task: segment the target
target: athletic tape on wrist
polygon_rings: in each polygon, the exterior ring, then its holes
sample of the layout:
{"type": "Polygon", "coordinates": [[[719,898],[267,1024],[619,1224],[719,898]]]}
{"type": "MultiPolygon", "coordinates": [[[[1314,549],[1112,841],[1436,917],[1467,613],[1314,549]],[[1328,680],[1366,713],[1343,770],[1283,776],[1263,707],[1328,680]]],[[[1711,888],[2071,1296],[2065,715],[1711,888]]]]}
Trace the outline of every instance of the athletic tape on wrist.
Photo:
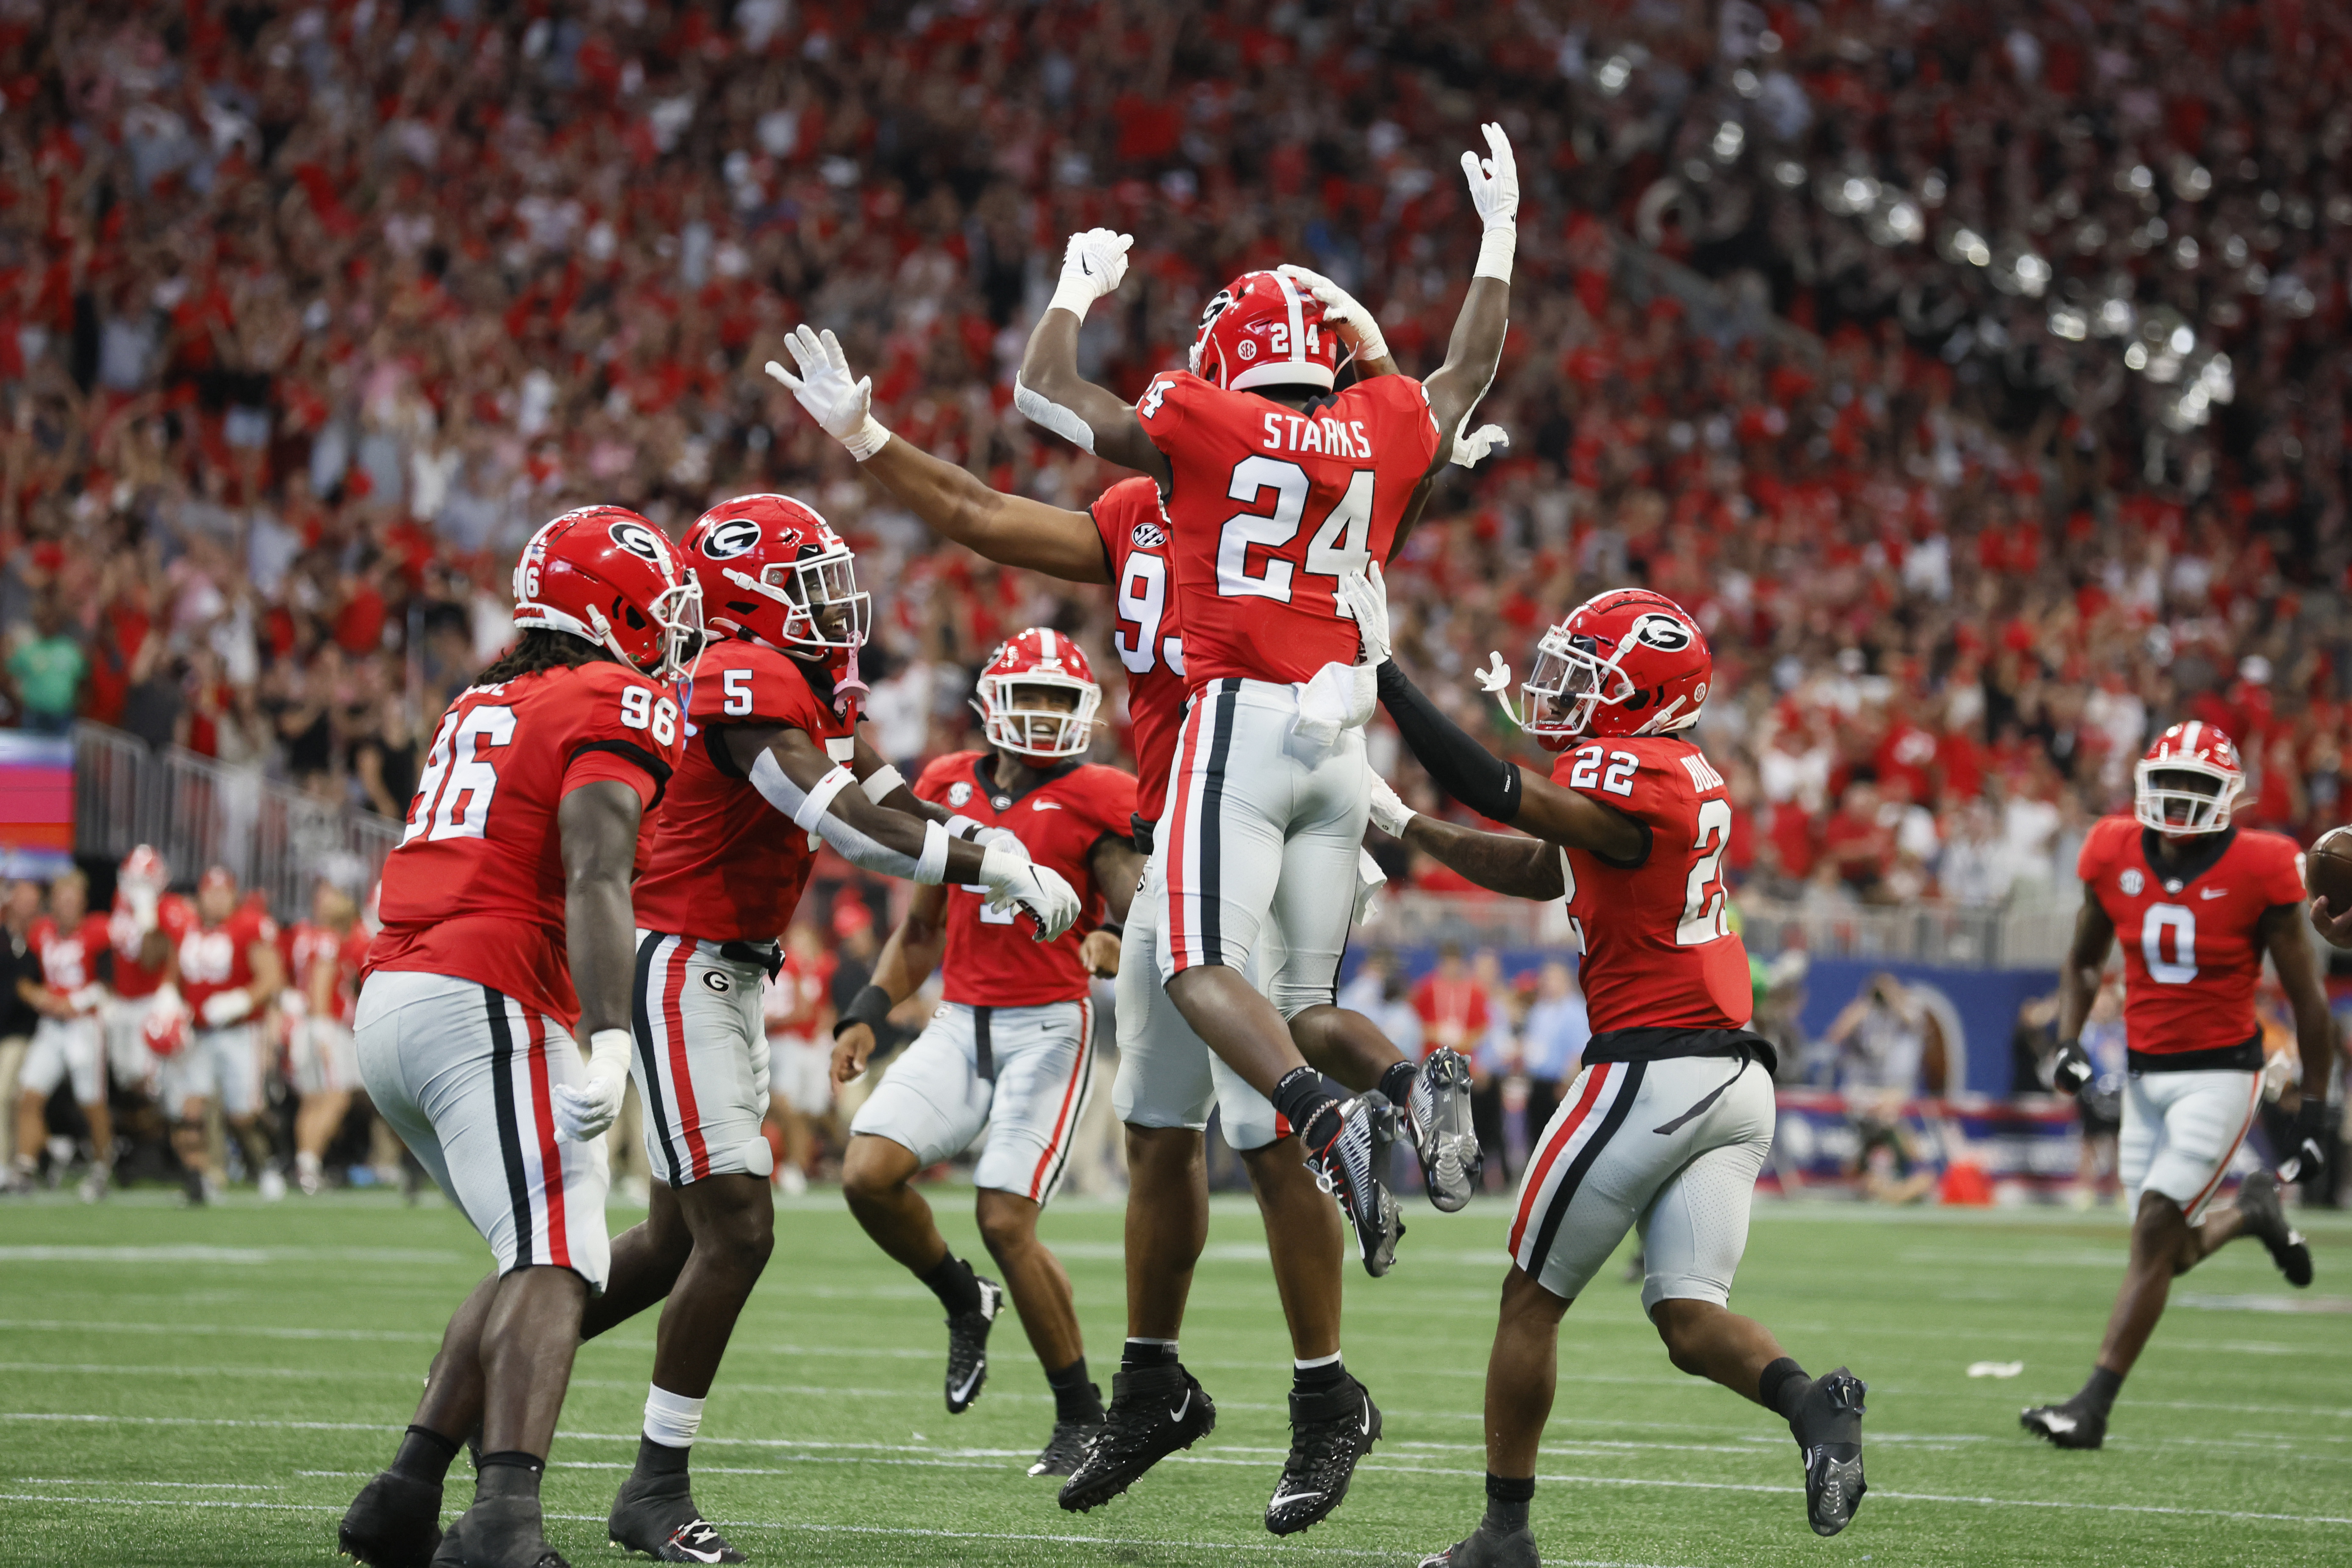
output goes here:
{"type": "Polygon", "coordinates": [[[1095,449],[1095,435],[1091,426],[1075,412],[1054,403],[1041,394],[1030,389],[1016,378],[1014,403],[1017,411],[1026,419],[1063,437],[1091,455],[1095,449]]]}
{"type": "Polygon", "coordinates": [[[886,1021],[893,1005],[887,992],[880,985],[869,984],[860,990],[848,1006],[842,1011],[834,1030],[836,1038],[849,1027],[862,1024],[871,1029],[877,1029],[886,1021]]]}
{"type": "Polygon", "coordinates": [[[1093,280],[1083,276],[1072,277],[1066,274],[1058,279],[1056,288],[1049,301],[1048,309],[1062,309],[1069,310],[1083,321],[1091,305],[1098,297],[1093,280]]]}
{"type": "Polygon", "coordinates": [[[860,787],[869,800],[879,805],[889,795],[905,785],[906,781],[894,765],[887,763],[860,782],[860,787]]]}
{"type": "Polygon", "coordinates": [[[1477,260],[1474,269],[1474,278],[1491,278],[1507,283],[1510,280],[1516,246],[1515,226],[1487,229],[1483,236],[1477,260]]]}
{"type": "Polygon", "coordinates": [[[835,797],[857,781],[847,767],[836,766],[816,782],[792,816],[794,826],[813,832],[825,814],[835,797]]]}
{"type": "Polygon", "coordinates": [[[955,814],[948,817],[944,826],[952,837],[966,841],[976,841],[984,826],[975,820],[961,814],[955,814]]]}
{"type": "Polygon", "coordinates": [[[859,427],[842,439],[842,443],[856,461],[863,463],[878,452],[891,438],[893,433],[868,414],[864,418],[859,427]]]}
{"type": "Polygon", "coordinates": [[[950,846],[953,839],[945,825],[937,821],[926,821],[923,847],[916,864],[913,880],[919,885],[940,885],[945,879],[950,846]]]}

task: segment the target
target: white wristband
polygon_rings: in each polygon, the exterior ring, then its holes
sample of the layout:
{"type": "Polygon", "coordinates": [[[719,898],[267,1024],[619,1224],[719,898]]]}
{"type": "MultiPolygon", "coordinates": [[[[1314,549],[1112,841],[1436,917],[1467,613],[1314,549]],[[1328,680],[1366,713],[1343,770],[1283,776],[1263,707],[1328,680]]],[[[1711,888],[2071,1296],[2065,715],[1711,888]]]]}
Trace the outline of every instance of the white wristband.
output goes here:
{"type": "Polygon", "coordinates": [[[947,818],[944,826],[952,837],[968,841],[974,841],[983,829],[982,825],[973,819],[961,814],[954,814],[947,818]]]}
{"type": "Polygon", "coordinates": [[[1092,281],[1083,277],[1064,277],[1060,279],[1047,308],[1068,310],[1083,321],[1091,305],[1097,297],[1092,281]]]}
{"type": "Polygon", "coordinates": [[[1486,230],[1482,238],[1478,258],[1474,269],[1474,278],[1488,278],[1507,283],[1510,279],[1516,247],[1516,226],[1502,226],[1486,230]]]}
{"type": "Polygon", "coordinates": [[[855,460],[863,463],[877,453],[892,438],[892,433],[868,414],[863,419],[858,428],[841,440],[855,460]]]}
{"type": "Polygon", "coordinates": [[[633,1037],[629,1030],[622,1029],[605,1029],[593,1032],[589,1039],[592,1068],[617,1068],[625,1074],[633,1052],[633,1037]]]}
{"type": "Polygon", "coordinates": [[[894,765],[886,763],[860,782],[860,787],[869,800],[878,805],[889,795],[905,785],[905,780],[894,765]]]}
{"type": "Polygon", "coordinates": [[[946,825],[934,821],[926,821],[923,847],[918,860],[912,880],[920,885],[940,885],[945,879],[950,846],[955,840],[946,825]]]}
{"type": "Polygon", "coordinates": [[[835,797],[856,780],[848,768],[836,766],[815,783],[793,816],[794,825],[805,830],[814,830],[835,797]]]}

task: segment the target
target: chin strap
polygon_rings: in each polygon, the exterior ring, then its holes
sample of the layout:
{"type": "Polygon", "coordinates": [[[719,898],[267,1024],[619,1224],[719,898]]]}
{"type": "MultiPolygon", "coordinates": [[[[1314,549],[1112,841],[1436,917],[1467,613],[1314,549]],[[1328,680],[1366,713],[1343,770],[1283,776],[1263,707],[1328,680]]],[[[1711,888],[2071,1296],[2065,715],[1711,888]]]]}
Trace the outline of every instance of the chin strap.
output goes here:
{"type": "Polygon", "coordinates": [[[1509,694],[1512,671],[1498,651],[1490,650],[1490,664],[1486,668],[1473,670],[1473,678],[1483,690],[1494,698],[1514,726],[1524,732],[1528,727],[1509,694]]]}

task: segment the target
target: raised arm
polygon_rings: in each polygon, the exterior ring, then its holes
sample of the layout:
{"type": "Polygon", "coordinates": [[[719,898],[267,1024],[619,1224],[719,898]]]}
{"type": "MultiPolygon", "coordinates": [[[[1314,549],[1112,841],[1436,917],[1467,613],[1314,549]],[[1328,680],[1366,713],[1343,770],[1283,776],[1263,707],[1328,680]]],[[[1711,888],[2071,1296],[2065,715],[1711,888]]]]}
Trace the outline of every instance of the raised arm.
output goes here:
{"type": "Polygon", "coordinates": [[[1509,279],[1515,250],[1518,183],[1512,150],[1499,124],[1483,126],[1490,154],[1485,159],[1465,151],[1462,161],[1472,198],[1485,229],[1473,279],[1453,331],[1445,363],[1423,382],[1441,440],[1428,471],[1434,473],[1452,458],[1454,442],[1496,376],[1507,327],[1509,279]]]}
{"type": "Polygon", "coordinates": [[[1431,857],[1480,887],[1507,895],[1545,901],[1564,896],[1567,881],[1557,845],[1520,834],[1496,834],[1466,827],[1412,811],[1387,783],[1375,775],[1371,782],[1371,823],[1412,848],[1431,857]]]}
{"type": "Polygon", "coordinates": [[[1031,334],[1016,380],[1015,405],[1024,416],[1097,456],[1150,475],[1166,488],[1171,474],[1166,459],[1149,439],[1132,406],[1115,394],[1087,381],[1078,372],[1076,349],[1084,314],[1094,301],[1115,289],[1126,272],[1132,237],[1094,228],[1070,237],[1055,294],[1031,334]]]}
{"type": "Polygon", "coordinates": [[[992,561],[1077,583],[1108,584],[1110,576],[1099,537],[1088,515],[993,490],[966,470],[932,456],[893,434],[871,416],[871,377],[853,378],[834,332],[816,333],[804,324],[787,336],[786,346],[801,370],[797,376],[773,360],[765,366],[769,374],[787,387],[811,417],[848,449],[866,473],[939,534],[992,561]]]}

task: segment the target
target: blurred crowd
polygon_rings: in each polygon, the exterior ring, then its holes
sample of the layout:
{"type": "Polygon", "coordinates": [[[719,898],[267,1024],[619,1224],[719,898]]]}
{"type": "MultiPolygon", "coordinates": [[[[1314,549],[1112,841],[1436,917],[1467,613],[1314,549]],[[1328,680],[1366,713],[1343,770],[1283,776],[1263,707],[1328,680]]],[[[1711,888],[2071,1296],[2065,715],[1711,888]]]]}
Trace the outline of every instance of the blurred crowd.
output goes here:
{"type": "Polygon", "coordinates": [[[1358,291],[1408,371],[1439,361],[1478,237],[1454,164],[1486,117],[1510,131],[1525,186],[1509,350],[1485,409],[1512,445],[1441,488],[1392,576],[1402,658],[1507,744],[1466,677],[1494,649],[1524,668],[1541,627],[1600,587],[1637,580],[1683,599],[1710,628],[1719,671],[1702,738],[1736,784],[1733,868],[1752,901],[2004,903],[2063,888],[2089,820],[2119,804],[2151,731],[2194,715],[2238,737],[2251,773],[2241,817],[2305,835],[2336,819],[2345,742],[2343,338],[2352,194],[2338,189],[2347,22],[2326,7],[1778,5],[1103,4],[430,4],[0,0],[0,622],[9,721],[56,731],[79,714],[386,816],[402,813],[440,707],[508,638],[506,571],[531,526],[572,503],[621,501],[677,530],[719,496],[772,488],[811,500],[852,539],[877,602],[874,733],[902,767],[965,738],[970,672],[1005,632],[1045,621],[1107,648],[1108,601],[947,550],[879,498],[758,367],[798,321],[837,329],[891,427],[1009,488],[1081,507],[1118,475],[1013,414],[1012,372],[1069,231],[1108,223],[1138,236],[1130,280],[1081,339],[1088,373],[1128,390],[1181,357],[1203,300],[1234,271],[1293,258],[1358,291]],[[1713,290],[1660,286],[1662,255],[1717,281],[1713,290]]]}

